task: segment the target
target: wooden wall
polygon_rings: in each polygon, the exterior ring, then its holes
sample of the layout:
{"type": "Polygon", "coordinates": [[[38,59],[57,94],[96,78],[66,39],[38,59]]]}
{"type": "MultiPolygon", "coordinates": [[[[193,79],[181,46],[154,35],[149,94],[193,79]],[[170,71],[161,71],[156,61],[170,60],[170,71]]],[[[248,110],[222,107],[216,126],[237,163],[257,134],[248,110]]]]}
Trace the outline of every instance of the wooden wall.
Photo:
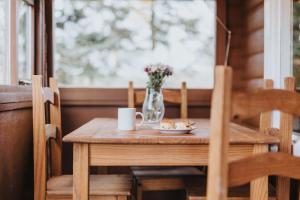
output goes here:
{"type": "Polygon", "coordinates": [[[31,95],[29,88],[10,87],[0,87],[0,199],[2,200],[33,199],[33,158],[32,129],[31,95]]]}
{"type": "Polygon", "coordinates": [[[250,90],[262,87],[263,80],[264,64],[264,0],[228,0],[227,9],[227,22],[229,27],[232,31],[232,38],[230,59],[229,63],[235,69],[236,77],[235,75],[234,85],[236,89],[250,89],[250,90]]]}

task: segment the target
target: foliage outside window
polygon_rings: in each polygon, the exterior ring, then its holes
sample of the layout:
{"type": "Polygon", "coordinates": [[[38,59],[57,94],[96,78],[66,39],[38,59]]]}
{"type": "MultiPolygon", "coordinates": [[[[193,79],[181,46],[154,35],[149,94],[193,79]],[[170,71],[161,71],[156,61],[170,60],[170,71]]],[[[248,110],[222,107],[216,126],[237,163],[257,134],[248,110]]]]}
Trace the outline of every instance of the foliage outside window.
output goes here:
{"type": "Polygon", "coordinates": [[[159,63],[168,64],[174,68],[174,76],[168,80],[166,87],[179,87],[181,81],[187,81],[188,87],[201,88],[211,88],[213,84],[213,68],[215,64],[215,20],[216,4],[215,0],[189,0],[185,1],[177,0],[90,0],[55,0],[55,19],[56,23],[55,38],[55,73],[61,85],[82,86],[113,87],[127,87],[128,80],[133,80],[136,86],[145,86],[147,79],[143,69],[146,65],[159,63]]]}
{"type": "Polygon", "coordinates": [[[300,86],[300,3],[298,2],[294,2],[293,11],[294,16],[293,19],[293,67],[294,75],[296,78],[296,85],[298,89],[300,86]]]}
{"type": "Polygon", "coordinates": [[[31,80],[32,71],[33,67],[33,53],[32,49],[33,41],[32,20],[32,10],[31,6],[27,5],[23,0],[19,0],[18,2],[17,17],[18,15],[17,32],[17,40],[18,44],[17,51],[18,76],[18,80],[31,80]]]}

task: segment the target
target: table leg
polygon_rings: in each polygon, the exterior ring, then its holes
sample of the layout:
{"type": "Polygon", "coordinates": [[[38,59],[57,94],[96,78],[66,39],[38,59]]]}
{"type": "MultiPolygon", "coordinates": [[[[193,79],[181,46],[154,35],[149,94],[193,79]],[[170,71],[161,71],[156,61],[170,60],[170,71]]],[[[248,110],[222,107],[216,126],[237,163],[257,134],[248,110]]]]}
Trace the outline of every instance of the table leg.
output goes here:
{"type": "MultiPolygon", "coordinates": [[[[263,177],[250,182],[250,200],[268,200],[268,177],[263,177]]],[[[254,144],[253,154],[268,152],[268,145],[264,145],[259,144],[255,145],[254,144]]]]}
{"type": "Polygon", "coordinates": [[[89,198],[89,157],[88,152],[89,154],[88,148],[88,144],[86,144],[74,143],[73,150],[73,200],[88,200],[89,198]]]}

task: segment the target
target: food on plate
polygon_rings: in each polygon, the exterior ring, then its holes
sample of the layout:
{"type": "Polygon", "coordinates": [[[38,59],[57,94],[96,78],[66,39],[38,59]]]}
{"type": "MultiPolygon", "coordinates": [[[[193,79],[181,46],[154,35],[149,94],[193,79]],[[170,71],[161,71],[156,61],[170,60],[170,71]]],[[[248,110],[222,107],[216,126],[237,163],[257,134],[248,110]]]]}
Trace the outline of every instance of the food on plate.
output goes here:
{"type": "Polygon", "coordinates": [[[191,123],[188,121],[179,121],[175,122],[172,120],[164,120],[160,122],[160,128],[163,129],[169,129],[167,130],[174,129],[180,130],[185,129],[190,129],[192,127],[193,123],[191,123]]]}
{"type": "Polygon", "coordinates": [[[176,125],[176,129],[184,129],[189,128],[189,124],[186,122],[176,122],[175,125],[176,125]]]}
{"type": "Polygon", "coordinates": [[[160,128],[163,129],[176,129],[176,126],[174,121],[170,120],[164,120],[160,122],[160,128]]]}

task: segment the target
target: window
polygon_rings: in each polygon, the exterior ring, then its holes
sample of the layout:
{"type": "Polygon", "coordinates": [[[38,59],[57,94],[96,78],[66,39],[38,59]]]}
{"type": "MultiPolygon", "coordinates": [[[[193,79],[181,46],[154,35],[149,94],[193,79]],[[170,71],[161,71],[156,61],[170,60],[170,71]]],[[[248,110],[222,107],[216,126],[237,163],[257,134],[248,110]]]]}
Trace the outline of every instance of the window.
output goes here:
{"type": "Polygon", "coordinates": [[[32,72],[33,66],[33,25],[33,7],[25,1],[21,0],[2,0],[0,3],[0,84],[17,84],[21,80],[30,80],[32,72]]]}
{"type": "Polygon", "coordinates": [[[294,16],[293,19],[293,70],[294,75],[296,78],[296,84],[297,88],[300,88],[300,2],[294,2],[293,11],[294,16]]]}
{"type": "Polygon", "coordinates": [[[7,60],[6,61],[7,56],[6,52],[7,40],[7,35],[8,23],[7,25],[8,8],[7,1],[0,1],[0,84],[4,84],[7,83],[9,79],[8,74],[8,69],[6,64],[7,60]]]}
{"type": "Polygon", "coordinates": [[[167,80],[166,87],[179,87],[181,81],[187,81],[188,87],[201,88],[213,88],[213,70],[215,63],[215,22],[216,2],[212,0],[120,0],[116,1],[108,0],[87,1],[83,0],[55,0],[55,19],[56,23],[55,36],[55,73],[61,85],[76,86],[121,87],[127,87],[128,80],[134,80],[135,86],[144,87],[146,80],[146,75],[143,71],[144,65],[153,64],[160,62],[174,67],[174,75],[167,80]]]}
{"type": "Polygon", "coordinates": [[[18,69],[18,81],[23,80],[21,81],[27,80],[31,80],[31,76],[33,71],[33,36],[32,21],[33,23],[32,14],[32,7],[27,4],[22,0],[19,0],[18,3],[17,13],[18,17],[17,24],[17,44],[18,42],[17,49],[17,57],[18,63],[17,61],[18,69]]]}

